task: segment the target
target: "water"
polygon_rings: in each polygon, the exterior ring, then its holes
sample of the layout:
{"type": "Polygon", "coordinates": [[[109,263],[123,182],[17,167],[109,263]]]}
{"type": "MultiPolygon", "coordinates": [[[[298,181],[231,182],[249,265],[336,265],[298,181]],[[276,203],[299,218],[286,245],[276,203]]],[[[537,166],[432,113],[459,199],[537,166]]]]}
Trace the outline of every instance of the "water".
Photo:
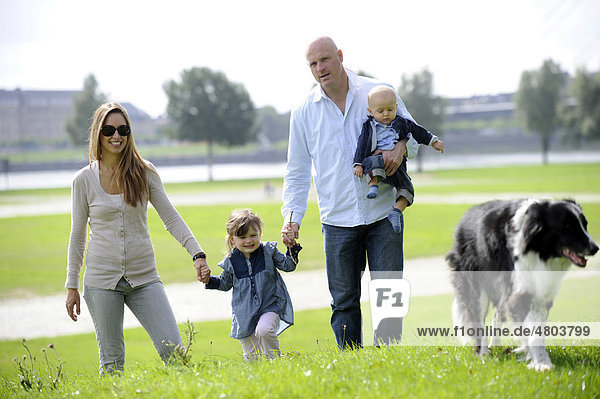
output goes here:
{"type": "MultiPolygon", "coordinates": [[[[541,153],[484,154],[480,155],[442,155],[432,152],[423,157],[423,170],[453,169],[477,167],[487,167],[511,165],[538,165],[542,163],[541,153]]],[[[12,172],[0,174],[0,190],[5,190],[70,187],[74,171],[20,172],[12,172]]],[[[238,164],[213,164],[213,180],[226,180],[268,178],[278,178],[284,175],[285,163],[242,163],[238,164]]],[[[164,183],[199,182],[208,180],[208,168],[204,165],[189,165],[185,166],[174,166],[156,167],[164,183]]],[[[548,157],[550,163],[581,163],[600,162],[600,152],[569,152],[567,153],[550,153],[548,157]]],[[[416,160],[409,160],[408,165],[409,172],[416,170],[416,160]]]]}
{"type": "MultiPolygon", "coordinates": [[[[56,171],[12,172],[7,174],[0,174],[1,190],[5,190],[70,187],[75,170],[71,171],[58,170],[56,171]]],[[[213,166],[213,180],[225,180],[267,178],[275,178],[284,176],[285,163],[248,163],[246,164],[218,164],[213,166]]],[[[204,165],[189,165],[185,166],[173,166],[157,167],[158,172],[162,179],[163,183],[175,183],[208,181],[208,168],[204,165]]]]}

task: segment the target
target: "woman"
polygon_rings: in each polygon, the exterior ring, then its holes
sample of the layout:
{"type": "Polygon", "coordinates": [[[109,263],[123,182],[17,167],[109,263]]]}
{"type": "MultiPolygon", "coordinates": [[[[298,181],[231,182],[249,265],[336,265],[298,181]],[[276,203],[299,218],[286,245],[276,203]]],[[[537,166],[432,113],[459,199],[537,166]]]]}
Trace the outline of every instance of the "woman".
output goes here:
{"type": "Polygon", "coordinates": [[[80,313],[79,278],[85,251],[88,223],[90,231],[84,280],[84,297],[94,323],[99,351],[101,374],[124,370],[123,312],[125,303],[149,334],[162,360],[166,361],[176,346],[181,345],[181,338],[174,316],[158,274],[147,222],[147,206],[149,200],[172,236],[176,238],[192,257],[199,281],[208,282],[210,272],[205,255],[191,231],[168,199],[159,176],[151,163],[142,159],[135,146],[129,116],[123,107],[115,103],[107,103],[100,106],[94,114],[89,137],[89,165],[77,172],[72,183],[72,214],[66,286],[68,290],[66,303],[67,313],[75,321],[80,313]]]}

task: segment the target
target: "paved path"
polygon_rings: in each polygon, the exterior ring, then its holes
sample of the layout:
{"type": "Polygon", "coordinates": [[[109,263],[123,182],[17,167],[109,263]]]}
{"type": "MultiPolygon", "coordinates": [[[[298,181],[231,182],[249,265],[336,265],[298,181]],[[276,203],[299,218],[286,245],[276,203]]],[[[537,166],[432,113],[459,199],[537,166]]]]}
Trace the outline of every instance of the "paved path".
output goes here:
{"type": "MultiPolygon", "coordinates": [[[[78,322],[72,322],[66,314],[64,304],[65,294],[28,299],[0,300],[0,340],[56,336],[81,333],[93,331],[93,326],[86,307],[82,303],[82,313],[78,322]]],[[[205,290],[201,283],[195,283],[166,285],[166,290],[178,322],[229,319],[231,312],[230,302],[232,294],[205,290]]],[[[411,296],[434,295],[453,292],[449,283],[447,267],[442,257],[427,258],[407,260],[405,278],[411,283],[411,296]]],[[[295,310],[300,310],[329,307],[330,299],[324,270],[298,271],[283,275],[291,295],[295,310]]],[[[250,190],[239,192],[233,197],[231,193],[221,192],[194,194],[174,194],[170,196],[175,206],[235,202],[255,203],[269,201],[279,202],[281,197],[280,189],[276,190],[268,196],[263,190],[250,190]]],[[[41,204],[29,201],[24,197],[11,204],[0,204],[0,218],[31,215],[70,213],[70,200],[66,197],[56,197],[48,200],[41,204]]],[[[419,203],[477,203],[492,199],[506,199],[527,197],[550,198],[561,198],[562,194],[550,193],[514,193],[504,195],[495,193],[492,195],[474,195],[462,194],[439,196],[419,195],[419,203]]],[[[600,202],[600,194],[589,193],[575,196],[579,202],[600,202]]],[[[126,328],[140,326],[134,316],[127,310],[124,323],[126,328]]],[[[588,268],[600,269],[600,255],[590,260],[588,268]]],[[[363,281],[363,302],[368,300],[368,278],[363,281]]],[[[572,276],[589,276],[588,272],[576,274],[572,276]]],[[[311,192],[311,198],[315,199],[315,193],[311,192]]]]}
{"type": "MultiPolygon", "coordinates": [[[[233,191],[174,194],[169,194],[169,197],[175,206],[202,205],[233,203],[238,203],[243,202],[248,204],[266,202],[281,202],[281,189],[272,189],[273,191],[267,194],[264,190],[257,189],[233,191]]],[[[0,204],[0,218],[5,218],[23,216],[61,214],[70,213],[71,205],[69,196],[57,196],[46,198],[40,202],[39,197],[30,197],[25,196],[13,197],[10,203],[0,204]]],[[[317,194],[311,193],[311,199],[315,199],[317,194]]]]}
{"type": "MultiPolygon", "coordinates": [[[[169,194],[171,201],[177,206],[237,203],[243,202],[247,204],[269,202],[281,202],[281,188],[273,188],[269,194],[259,189],[236,191],[234,196],[231,192],[211,192],[176,194],[169,194]]],[[[432,203],[459,204],[478,203],[493,199],[540,198],[573,198],[580,202],[600,202],[600,193],[579,193],[574,196],[567,193],[530,193],[525,192],[521,193],[464,194],[432,195],[418,195],[418,203],[432,203]]],[[[0,218],[37,215],[64,214],[70,213],[70,200],[69,196],[47,198],[42,203],[37,196],[34,202],[26,196],[16,198],[10,203],[0,204],[0,218]]],[[[310,200],[316,201],[316,194],[312,188],[308,196],[310,200]]]]}
{"type": "MultiPolygon", "coordinates": [[[[64,304],[65,294],[28,299],[21,299],[0,301],[0,340],[45,337],[85,333],[94,331],[92,321],[83,300],[82,309],[78,322],[74,322],[67,316],[64,304]]],[[[178,322],[220,320],[231,318],[231,292],[207,291],[200,282],[166,285],[167,294],[178,322]]],[[[449,273],[442,256],[407,260],[404,277],[411,283],[411,297],[425,296],[452,293],[452,289],[449,280],[449,273]]],[[[330,299],[324,270],[298,271],[290,273],[282,273],[296,311],[329,307],[330,299]]],[[[588,271],[574,270],[569,273],[568,278],[587,278],[600,275],[600,271],[588,271]]],[[[124,322],[125,328],[140,327],[139,323],[127,308],[124,322]]],[[[362,287],[362,301],[368,301],[368,275],[364,275],[362,287]]],[[[588,268],[600,269],[600,255],[589,260],[588,268]]]]}
{"type": "MultiPolygon", "coordinates": [[[[29,299],[21,299],[0,301],[0,339],[16,339],[75,334],[93,331],[93,324],[83,300],[81,314],[76,324],[67,316],[64,304],[65,294],[29,299]]],[[[231,319],[231,292],[207,291],[200,282],[165,285],[167,294],[178,322],[231,319]]],[[[328,307],[330,302],[326,276],[324,270],[298,271],[290,273],[282,273],[296,311],[328,307]]],[[[430,295],[451,292],[446,269],[442,258],[434,257],[407,262],[412,270],[421,270],[421,272],[409,273],[404,277],[413,279],[413,295],[430,295]]],[[[127,310],[124,323],[126,328],[140,326],[131,312],[127,310]]],[[[368,300],[368,278],[363,278],[363,301],[368,300]]]]}

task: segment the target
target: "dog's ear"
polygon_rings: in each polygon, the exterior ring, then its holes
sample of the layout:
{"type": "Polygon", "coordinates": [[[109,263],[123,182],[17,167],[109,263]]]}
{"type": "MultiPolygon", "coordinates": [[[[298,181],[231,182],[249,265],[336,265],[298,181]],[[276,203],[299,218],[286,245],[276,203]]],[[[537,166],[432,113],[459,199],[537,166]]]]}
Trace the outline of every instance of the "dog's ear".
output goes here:
{"type": "Polygon", "coordinates": [[[577,206],[580,210],[582,209],[580,204],[575,201],[574,199],[568,198],[564,198],[563,201],[569,203],[571,203],[577,206]]]}
{"type": "Polygon", "coordinates": [[[546,222],[547,204],[543,204],[537,202],[530,205],[526,212],[522,227],[525,251],[526,252],[530,249],[531,245],[536,239],[539,233],[543,231],[546,222]]]}

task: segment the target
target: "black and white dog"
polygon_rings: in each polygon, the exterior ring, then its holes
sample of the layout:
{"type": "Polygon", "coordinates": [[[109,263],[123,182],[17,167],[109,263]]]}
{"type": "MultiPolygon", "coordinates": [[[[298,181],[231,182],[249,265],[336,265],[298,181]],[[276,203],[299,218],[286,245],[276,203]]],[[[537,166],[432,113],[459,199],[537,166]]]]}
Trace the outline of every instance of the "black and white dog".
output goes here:
{"type": "MultiPolygon", "coordinates": [[[[580,206],[572,200],[543,200],[524,199],[511,201],[497,200],[477,205],[469,209],[458,224],[453,248],[445,257],[452,271],[451,280],[455,293],[452,309],[455,326],[468,326],[485,329],[485,319],[490,302],[497,309],[493,323],[504,322],[507,316],[514,322],[532,325],[539,325],[547,321],[549,312],[564,276],[572,263],[580,267],[586,267],[586,256],[594,255],[599,249],[587,231],[587,221],[580,206]]],[[[521,338],[520,350],[526,353],[530,369],[545,370],[553,368],[542,337],[521,338]]],[[[472,337],[463,337],[467,340],[474,340],[475,349],[481,354],[488,354],[487,334],[477,334],[472,337]]]]}

